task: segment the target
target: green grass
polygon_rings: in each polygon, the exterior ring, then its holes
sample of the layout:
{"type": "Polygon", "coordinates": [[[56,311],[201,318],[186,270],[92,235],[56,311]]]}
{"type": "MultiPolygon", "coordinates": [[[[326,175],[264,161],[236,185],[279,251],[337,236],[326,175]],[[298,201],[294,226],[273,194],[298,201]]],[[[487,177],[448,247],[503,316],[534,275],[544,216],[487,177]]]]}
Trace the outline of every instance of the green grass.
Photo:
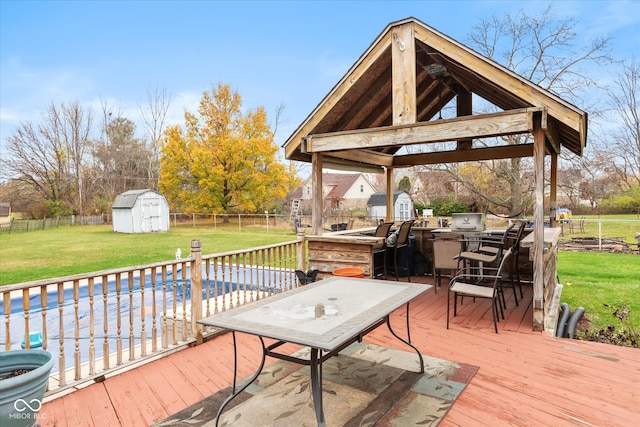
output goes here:
{"type": "Polygon", "coordinates": [[[264,228],[246,228],[239,232],[237,227],[183,227],[173,228],[167,233],[133,234],[113,233],[111,226],[82,226],[80,227],[66,227],[25,233],[5,234],[0,235],[0,285],[19,283],[35,280],[137,265],[170,260],[174,259],[177,247],[181,249],[183,256],[188,256],[191,240],[196,239],[202,241],[202,254],[211,254],[296,240],[296,234],[291,230],[271,227],[268,231],[264,228]]]}
{"type": "Polygon", "coordinates": [[[607,307],[603,304],[618,307],[627,306],[630,312],[629,325],[640,332],[640,256],[629,254],[620,254],[585,252],[571,252],[559,251],[558,270],[559,281],[563,286],[561,301],[568,303],[572,310],[581,306],[585,308],[585,316],[589,318],[596,329],[606,328],[607,325],[620,326],[618,320],[612,315],[613,309],[607,307]]]}
{"type": "Polygon", "coordinates": [[[573,215],[574,229],[574,233],[571,233],[568,225],[564,225],[564,234],[561,239],[567,240],[576,237],[587,237],[621,238],[626,242],[635,245],[637,242],[635,238],[636,233],[640,233],[640,218],[636,215],[608,215],[604,216],[590,215],[573,215]],[[579,232],[578,222],[584,217],[585,219],[584,233],[579,232]]]}

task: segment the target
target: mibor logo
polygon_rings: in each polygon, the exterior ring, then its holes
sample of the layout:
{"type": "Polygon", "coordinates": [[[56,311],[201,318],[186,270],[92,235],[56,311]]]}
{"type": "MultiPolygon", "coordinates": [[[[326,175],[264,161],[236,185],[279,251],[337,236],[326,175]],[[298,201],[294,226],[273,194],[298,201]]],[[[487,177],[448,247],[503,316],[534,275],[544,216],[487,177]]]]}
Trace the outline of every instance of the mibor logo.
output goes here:
{"type": "Polygon", "coordinates": [[[38,399],[33,399],[28,402],[23,399],[17,399],[14,403],[14,407],[16,411],[21,412],[28,410],[35,412],[38,412],[42,406],[42,402],[38,399]]]}

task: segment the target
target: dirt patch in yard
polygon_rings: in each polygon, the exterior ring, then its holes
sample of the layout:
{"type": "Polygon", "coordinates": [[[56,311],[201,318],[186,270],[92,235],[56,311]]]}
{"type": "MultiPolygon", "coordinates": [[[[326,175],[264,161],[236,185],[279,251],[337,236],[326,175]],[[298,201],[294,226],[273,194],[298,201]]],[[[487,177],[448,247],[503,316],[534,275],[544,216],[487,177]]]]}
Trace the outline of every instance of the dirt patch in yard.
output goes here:
{"type": "Polygon", "coordinates": [[[573,237],[568,240],[561,240],[559,243],[559,249],[567,251],[593,251],[611,253],[638,254],[637,245],[631,245],[625,242],[623,238],[605,238],[599,239],[596,237],[591,237],[586,236],[582,237],[573,237]]]}

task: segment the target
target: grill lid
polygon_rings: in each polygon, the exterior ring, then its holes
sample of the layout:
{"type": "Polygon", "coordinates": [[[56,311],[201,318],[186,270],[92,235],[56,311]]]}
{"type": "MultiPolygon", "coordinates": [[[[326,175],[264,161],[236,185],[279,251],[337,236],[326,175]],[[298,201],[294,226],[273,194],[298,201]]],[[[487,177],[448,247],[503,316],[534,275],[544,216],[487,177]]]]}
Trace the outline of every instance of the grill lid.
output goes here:
{"type": "Polygon", "coordinates": [[[451,230],[454,231],[485,231],[485,219],[484,214],[480,213],[452,213],[451,230]]]}

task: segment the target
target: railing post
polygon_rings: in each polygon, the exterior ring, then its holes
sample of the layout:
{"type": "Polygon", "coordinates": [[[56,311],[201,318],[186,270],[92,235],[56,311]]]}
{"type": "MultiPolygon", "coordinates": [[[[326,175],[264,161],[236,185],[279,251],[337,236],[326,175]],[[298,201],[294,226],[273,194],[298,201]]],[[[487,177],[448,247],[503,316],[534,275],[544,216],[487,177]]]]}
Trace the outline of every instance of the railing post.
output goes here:
{"type": "Polygon", "coordinates": [[[196,322],[202,319],[202,263],[201,240],[192,240],[191,243],[191,312],[191,329],[192,335],[196,338],[196,342],[199,344],[203,342],[203,332],[202,325],[196,322]]]}
{"type": "Polygon", "coordinates": [[[298,243],[297,264],[297,269],[302,271],[306,271],[307,258],[306,254],[306,250],[305,237],[306,235],[304,230],[297,230],[298,243]]]}

